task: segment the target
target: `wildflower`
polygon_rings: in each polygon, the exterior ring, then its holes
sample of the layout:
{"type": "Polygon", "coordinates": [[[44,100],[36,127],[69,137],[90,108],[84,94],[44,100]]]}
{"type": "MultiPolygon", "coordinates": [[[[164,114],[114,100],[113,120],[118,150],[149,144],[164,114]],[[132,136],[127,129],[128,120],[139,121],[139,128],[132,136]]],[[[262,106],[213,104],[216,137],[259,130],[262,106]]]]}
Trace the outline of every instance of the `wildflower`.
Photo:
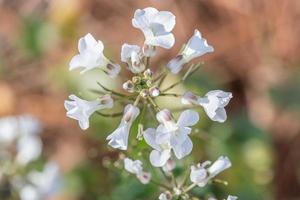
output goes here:
{"type": "Polygon", "coordinates": [[[171,12],[165,11],[158,11],[156,8],[149,7],[142,10],[140,9],[136,10],[134,14],[134,18],[132,20],[132,25],[136,28],[140,29],[144,33],[145,39],[146,49],[150,49],[154,46],[159,46],[163,48],[169,49],[174,45],[175,41],[174,35],[171,32],[175,25],[175,16],[171,12]]]}
{"type": "Polygon", "coordinates": [[[140,160],[136,160],[134,161],[129,158],[125,158],[124,161],[124,166],[127,171],[131,173],[136,175],[136,176],[140,181],[140,182],[144,184],[148,184],[151,178],[151,174],[149,172],[145,172],[143,171],[142,162],[140,160]]]}
{"type": "Polygon", "coordinates": [[[238,198],[238,197],[230,195],[227,197],[227,200],[237,200],[238,198]]]}
{"type": "Polygon", "coordinates": [[[159,196],[159,200],[172,200],[173,197],[171,193],[172,192],[166,191],[165,192],[160,194],[159,196]]]}
{"type": "Polygon", "coordinates": [[[136,45],[130,45],[125,43],[125,44],[122,45],[121,56],[121,61],[125,62],[127,63],[129,68],[132,73],[139,73],[144,71],[145,70],[145,66],[142,60],[143,55],[142,54],[140,47],[136,45]]]}
{"type": "Polygon", "coordinates": [[[20,193],[21,199],[22,200],[38,200],[48,198],[54,195],[61,188],[62,182],[61,173],[59,168],[57,164],[53,162],[48,162],[45,166],[42,172],[37,171],[33,171],[28,174],[28,178],[29,184],[27,184],[22,188],[20,193]]]}
{"type": "Polygon", "coordinates": [[[171,172],[176,166],[176,164],[174,160],[173,159],[169,159],[163,167],[162,166],[163,171],[167,172],[171,172]]]}
{"type": "Polygon", "coordinates": [[[213,46],[208,45],[206,40],[202,37],[200,32],[196,29],[193,36],[191,37],[181,53],[178,55],[167,64],[168,69],[174,74],[175,74],[179,73],[185,64],[189,62],[193,59],[197,57],[199,57],[207,53],[215,51],[214,50],[213,46]]]}
{"type": "Polygon", "coordinates": [[[210,163],[211,162],[207,161],[201,164],[202,163],[199,163],[195,166],[191,166],[191,171],[190,178],[192,182],[197,184],[200,187],[204,187],[207,183],[207,182],[226,169],[230,167],[231,167],[231,163],[229,159],[226,157],[222,156],[218,158],[210,167],[206,168],[210,163]]]}
{"type": "Polygon", "coordinates": [[[42,142],[39,137],[38,137],[34,135],[22,135],[17,142],[17,150],[16,161],[20,164],[25,165],[32,161],[38,159],[42,152],[42,142]]]}
{"type": "Polygon", "coordinates": [[[79,68],[85,68],[80,72],[83,73],[90,70],[91,70],[95,68],[99,68],[106,72],[109,76],[113,78],[117,76],[117,75],[120,71],[120,66],[111,62],[110,60],[105,57],[103,53],[104,47],[103,43],[99,40],[98,43],[93,36],[89,33],[83,37],[79,39],[78,46],[79,54],[74,56],[70,62],[70,68],[68,69],[73,70],[79,68]]]}
{"type": "Polygon", "coordinates": [[[211,120],[219,122],[223,122],[226,121],[227,117],[226,111],[225,111],[224,107],[228,105],[229,102],[232,97],[232,93],[219,90],[214,90],[209,92],[202,98],[197,96],[190,92],[186,92],[183,96],[181,100],[183,104],[188,104],[199,105],[203,107],[206,113],[211,120]]]}
{"type": "Polygon", "coordinates": [[[84,130],[86,130],[89,126],[89,118],[95,111],[108,108],[112,108],[113,106],[113,100],[109,94],[102,96],[98,99],[93,101],[88,101],[81,99],[78,97],[74,95],[70,95],[69,98],[72,101],[66,100],[64,104],[65,108],[67,111],[67,116],[76,120],[78,120],[80,128],[84,130]]]}
{"type": "Polygon", "coordinates": [[[150,161],[153,166],[160,167],[164,166],[170,157],[171,150],[172,148],[176,156],[179,160],[189,154],[192,150],[193,145],[191,140],[188,136],[192,129],[188,126],[193,126],[198,122],[199,118],[198,113],[191,110],[187,110],[182,112],[177,122],[177,124],[173,118],[172,115],[166,108],[158,113],[156,117],[160,124],[156,130],[151,128],[146,130],[144,134],[145,141],[154,149],[150,154],[150,161]]]}
{"type": "Polygon", "coordinates": [[[139,108],[131,104],[129,104],[125,107],[124,112],[124,114],[122,118],[121,122],[117,129],[106,138],[106,140],[110,140],[108,144],[114,148],[119,148],[117,149],[125,150],[127,149],[129,132],[132,124],[139,114],[140,113],[139,108]]]}

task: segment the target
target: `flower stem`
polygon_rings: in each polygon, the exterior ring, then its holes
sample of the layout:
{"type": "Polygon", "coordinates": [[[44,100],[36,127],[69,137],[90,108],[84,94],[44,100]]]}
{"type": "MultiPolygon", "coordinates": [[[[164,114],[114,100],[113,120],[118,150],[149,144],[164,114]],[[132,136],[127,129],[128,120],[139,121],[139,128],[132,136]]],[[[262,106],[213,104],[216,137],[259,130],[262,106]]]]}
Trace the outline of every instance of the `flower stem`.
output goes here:
{"type": "Polygon", "coordinates": [[[183,95],[172,93],[163,93],[159,95],[162,96],[171,96],[176,97],[180,97],[183,95]]]}
{"type": "Polygon", "coordinates": [[[138,95],[133,105],[136,106],[137,106],[140,100],[141,96],[139,95],[138,95]]]}
{"type": "Polygon", "coordinates": [[[192,184],[182,191],[186,193],[193,189],[196,185],[197,187],[197,185],[198,184],[194,183],[192,184]]]}
{"type": "Polygon", "coordinates": [[[124,113],[122,112],[109,114],[105,114],[98,111],[96,113],[104,117],[117,117],[122,115],[124,113]]]}
{"type": "Polygon", "coordinates": [[[149,96],[147,98],[150,103],[151,103],[155,110],[155,111],[159,112],[160,110],[159,106],[158,106],[154,100],[149,96]]]}
{"type": "Polygon", "coordinates": [[[96,83],[104,90],[108,92],[110,92],[115,95],[118,96],[122,97],[126,97],[126,95],[119,93],[107,88],[104,86],[99,82],[96,83]]]}
{"type": "Polygon", "coordinates": [[[168,186],[161,183],[155,181],[151,179],[150,182],[151,183],[160,187],[164,188],[168,190],[172,190],[172,188],[168,186]]]}

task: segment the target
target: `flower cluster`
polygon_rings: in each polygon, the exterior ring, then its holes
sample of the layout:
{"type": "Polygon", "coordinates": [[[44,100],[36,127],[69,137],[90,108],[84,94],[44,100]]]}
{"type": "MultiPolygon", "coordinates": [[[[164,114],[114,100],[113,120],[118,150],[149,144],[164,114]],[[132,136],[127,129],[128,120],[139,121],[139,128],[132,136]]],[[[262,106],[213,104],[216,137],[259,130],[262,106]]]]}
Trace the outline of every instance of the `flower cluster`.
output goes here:
{"type": "MultiPolygon", "coordinates": [[[[120,60],[124,63],[126,69],[132,73],[132,79],[123,81],[122,92],[112,90],[98,83],[102,90],[98,98],[90,101],[84,100],[74,95],[70,95],[68,100],[64,101],[68,117],[78,120],[80,127],[84,130],[89,127],[89,117],[95,112],[103,116],[122,116],[120,124],[112,133],[107,136],[108,145],[115,149],[128,150],[128,140],[132,124],[136,121],[137,117],[143,113],[143,115],[152,114],[158,123],[157,127],[139,130],[138,134],[152,149],[149,155],[150,163],[156,167],[161,167],[166,171],[172,171],[175,165],[173,154],[177,159],[181,159],[192,153],[193,143],[191,139],[192,127],[198,123],[199,119],[198,113],[191,109],[184,110],[176,120],[170,109],[160,107],[157,103],[157,98],[164,96],[179,97],[179,101],[184,105],[201,106],[210,119],[217,122],[225,122],[227,118],[225,108],[232,97],[232,93],[219,90],[214,90],[201,97],[189,91],[182,94],[168,93],[171,89],[182,83],[196,71],[202,64],[189,64],[189,62],[205,54],[213,52],[214,48],[205,40],[197,29],[176,57],[167,62],[164,68],[154,70],[150,63],[151,57],[155,56],[157,48],[170,49],[175,43],[175,38],[172,32],[176,22],[175,17],[171,12],[158,10],[149,6],[148,8],[135,10],[131,25],[144,33],[145,40],[142,46],[124,43],[121,48],[120,60]],[[128,102],[122,113],[104,114],[99,110],[112,108],[116,101],[128,102]],[[165,88],[161,87],[162,83],[169,74],[177,75],[184,72],[181,79],[165,88]],[[145,109],[149,109],[149,112],[141,112],[145,109]]],[[[119,77],[118,74],[121,70],[121,65],[114,62],[105,57],[103,52],[104,48],[103,43],[95,39],[90,33],[79,39],[78,46],[79,54],[74,56],[70,63],[70,70],[82,68],[82,73],[96,68],[100,69],[113,79],[119,77]]],[[[191,182],[196,186],[203,187],[220,172],[231,166],[230,160],[226,157],[221,157],[207,169],[208,162],[191,167],[191,182]]],[[[143,184],[148,183],[150,179],[150,174],[143,171],[141,161],[127,158],[124,161],[126,170],[136,175],[143,184]]],[[[158,199],[168,199],[172,192],[163,192],[158,199]]],[[[178,197],[189,189],[177,188],[175,193],[178,197]]],[[[147,121],[140,121],[141,128],[147,126],[147,121]]]]}
{"type": "MultiPolygon", "coordinates": [[[[5,183],[9,185],[11,191],[17,191],[21,200],[38,200],[50,197],[56,193],[61,187],[62,180],[60,170],[58,166],[55,162],[51,161],[45,164],[43,171],[41,172],[34,169],[26,170],[28,164],[40,158],[43,146],[39,134],[42,130],[41,123],[35,118],[29,115],[21,115],[19,116],[11,116],[0,118],[0,184],[5,183]]],[[[2,196],[1,192],[0,196],[2,196]]]]}

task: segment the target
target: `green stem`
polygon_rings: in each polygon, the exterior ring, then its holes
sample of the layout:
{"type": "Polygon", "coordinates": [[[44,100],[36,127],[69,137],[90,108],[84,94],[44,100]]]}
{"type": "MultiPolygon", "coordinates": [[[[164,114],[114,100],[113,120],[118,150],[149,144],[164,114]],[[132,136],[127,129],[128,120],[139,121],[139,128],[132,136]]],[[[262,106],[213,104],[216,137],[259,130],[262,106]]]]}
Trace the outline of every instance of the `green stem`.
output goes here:
{"type": "Polygon", "coordinates": [[[104,117],[117,117],[122,115],[124,113],[122,112],[109,114],[105,114],[98,111],[96,113],[104,117]]]}
{"type": "Polygon", "coordinates": [[[168,186],[161,183],[155,181],[151,179],[150,182],[151,183],[160,187],[164,188],[168,190],[171,190],[172,192],[172,188],[168,186]]]}
{"type": "Polygon", "coordinates": [[[159,112],[160,110],[159,106],[158,106],[154,100],[149,96],[147,98],[150,103],[151,103],[155,110],[155,111],[159,112]]]}
{"type": "Polygon", "coordinates": [[[115,95],[121,97],[128,97],[126,95],[119,93],[107,88],[104,86],[99,82],[96,83],[104,90],[108,92],[110,92],[115,95]]]}
{"type": "Polygon", "coordinates": [[[183,95],[172,93],[163,93],[159,95],[162,96],[171,96],[176,97],[180,97],[183,95]]]}
{"type": "Polygon", "coordinates": [[[196,186],[198,185],[195,183],[192,184],[182,191],[185,193],[189,192],[191,190],[196,186]]]}

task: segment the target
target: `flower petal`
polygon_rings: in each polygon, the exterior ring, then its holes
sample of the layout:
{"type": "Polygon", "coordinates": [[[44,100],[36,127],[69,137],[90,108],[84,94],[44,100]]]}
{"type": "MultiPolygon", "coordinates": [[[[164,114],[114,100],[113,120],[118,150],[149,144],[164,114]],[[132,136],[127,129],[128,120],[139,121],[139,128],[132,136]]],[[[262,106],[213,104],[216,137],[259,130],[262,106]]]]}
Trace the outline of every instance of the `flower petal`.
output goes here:
{"type": "Polygon", "coordinates": [[[167,33],[167,34],[156,36],[150,37],[146,37],[145,44],[156,46],[159,46],[163,48],[169,49],[174,45],[175,41],[174,35],[171,33],[167,33]]]}
{"type": "Polygon", "coordinates": [[[199,120],[199,116],[197,112],[192,110],[186,110],[182,112],[177,122],[178,126],[183,127],[190,126],[194,126],[199,120]]]}
{"type": "Polygon", "coordinates": [[[152,23],[162,24],[164,26],[164,30],[167,32],[171,32],[174,27],[176,22],[175,19],[175,15],[168,11],[161,11],[157,13],[152,21],[152,23]]]}
{"type": "Polygon", "coordinates": [[[151,146],[153,148],[157,150],[160,150],[160,148],[158,144],[156,142],[156,130],[152,128],[148,128],[144,133],[143,135],[145,140],[147,144],[151,146]]]}
{"type": "Polygon", "coordinates": [[[170,157],[171,156],[170,151],[171,150],[166,150],[162,151],[152,150],[152,152],[150,154],[150,161],[152,165],[156,167],[160,167],[164,166],[170,157]]]}
{"type": "Polygon", "coordinates": [[[193,146],[193,144],[190,138],[188,136],[186,139],[181,145],[173,146],[172,147],[174,151],[175,155],[178,159],[181,159],[187,155],[191,153],[193,146]]]}

